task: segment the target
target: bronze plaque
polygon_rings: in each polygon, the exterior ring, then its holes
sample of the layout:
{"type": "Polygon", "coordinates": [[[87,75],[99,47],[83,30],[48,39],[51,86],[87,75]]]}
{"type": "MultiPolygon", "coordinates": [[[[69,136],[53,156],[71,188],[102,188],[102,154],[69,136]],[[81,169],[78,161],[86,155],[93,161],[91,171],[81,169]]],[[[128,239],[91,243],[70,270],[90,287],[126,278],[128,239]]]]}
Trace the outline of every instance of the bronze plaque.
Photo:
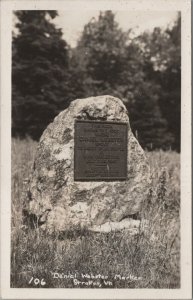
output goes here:
{"type": "Polygon", "coordinates": [[[126,123],[95,121],[80,121],[78,119],[75,123],[75,136],[74,159],[74,181],[89,181],[112,180],[110,181],[119,180],[126,180],[127,176],[127,136],[128,130],[127,123],[126,123]]]}

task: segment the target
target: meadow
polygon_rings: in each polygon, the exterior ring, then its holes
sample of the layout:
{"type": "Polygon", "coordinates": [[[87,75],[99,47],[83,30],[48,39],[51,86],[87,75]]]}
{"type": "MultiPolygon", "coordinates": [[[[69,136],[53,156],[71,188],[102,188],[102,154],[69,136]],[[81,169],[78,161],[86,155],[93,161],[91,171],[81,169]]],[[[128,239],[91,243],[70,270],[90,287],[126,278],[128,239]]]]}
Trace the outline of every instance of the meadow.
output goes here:
{"type": "Polygon", "coordinates": [[[151,170],[151,178],[152,182],[147,201],[143,205],[141,217],[149,221],[148,230],[141,230],[138,235],[130,236],[126,232],[98,233],[83,231],[78,234],[64,235],[62,239],[57,236],[48,236],[39,228],[31,230],[22,225],[22,194],[26,183],[31,171],[37,144],[30,139],[23,140],[13,139],[12,144],[12,193],[11,246],[11,287],[24,288],[129,288],[180,288],[180,154],[170,151],[166,152],[162,151],[147,152],[151,170]]]}

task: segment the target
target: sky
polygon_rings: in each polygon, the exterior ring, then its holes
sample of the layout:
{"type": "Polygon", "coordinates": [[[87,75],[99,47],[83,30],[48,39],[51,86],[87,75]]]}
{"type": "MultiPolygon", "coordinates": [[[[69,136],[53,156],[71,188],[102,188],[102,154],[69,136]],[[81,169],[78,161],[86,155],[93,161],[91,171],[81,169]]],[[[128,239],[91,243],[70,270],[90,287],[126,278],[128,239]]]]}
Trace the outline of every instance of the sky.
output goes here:
{"type": "MultiPolygon", "coordinates": [[[[121,28],[125,31],[131,28],[134,28],[136,35],[146,30],[153,30],[153,28],[158,27],[166,28],[169,25],[173,23],[177,16],[177,11],[137,11],[139,12],[133,11],[115,11],[115,19],[119,24],[120,28],[121,28]]],[[[63,33],[63,37],[68,43],[71,47],[75,47],[79,38],[84,27],[93,17],[97,18],[99,14],[99,11],[81,11],[76,10],[72,11],[58,11],[59,16],[55,18],[53,22],[56,24],[57,28],[61,28],[63,33]]]]}

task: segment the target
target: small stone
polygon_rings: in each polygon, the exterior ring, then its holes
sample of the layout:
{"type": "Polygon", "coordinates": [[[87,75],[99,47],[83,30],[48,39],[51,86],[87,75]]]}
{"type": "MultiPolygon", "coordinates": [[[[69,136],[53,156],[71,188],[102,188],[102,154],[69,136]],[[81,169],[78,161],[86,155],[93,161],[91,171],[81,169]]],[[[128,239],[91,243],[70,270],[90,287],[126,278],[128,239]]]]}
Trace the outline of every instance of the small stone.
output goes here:
{"type": "Polygon", "coordinates": [[[95,225],[89,228],[89,230],[96,232],[102,232],[107,233],[116,231],[120,231],[124,230],[128,232],[131,235],[135,235],[139,233],[140,224],[140,220],[134,220],[130,218],[126,218],[119,222],[107,222],[101,225],[95,225]]]}

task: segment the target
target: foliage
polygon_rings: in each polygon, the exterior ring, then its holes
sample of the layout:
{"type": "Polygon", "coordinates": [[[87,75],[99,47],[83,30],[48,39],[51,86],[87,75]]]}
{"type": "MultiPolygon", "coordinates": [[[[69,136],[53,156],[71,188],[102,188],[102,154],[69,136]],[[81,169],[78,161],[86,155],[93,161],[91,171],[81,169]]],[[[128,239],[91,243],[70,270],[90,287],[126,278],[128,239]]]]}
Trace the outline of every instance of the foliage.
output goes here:
{"type": "MultiPolygon", "coordinates": [[[[163,148],[161,149],[175,148],[180,139],[179,135],[172,130],[175,126],[172,121],[180,127],[180,121],[179,114],[172,118],[168,117],[173,113],[174,106],[176,106],[175,111],[179,110],[180,88],[173,89],[178,98],[174,98],[164,86],[162,79],[164,79],[168,88],[174,77],[170,70],[169,60],[175,48],[171,41],[168,33],[156,28],[152,34],[147,32],[132,39],[132,31],[124,32],[120,29],[115,19],[115,15],[110,11],[100,13],[98,20],[93,19],[85,26],[77,47],[73,53],[79,69],[83,71],[85,95],[94,95],[109,94],[119,97],[124,101],[129,113],[132,128],[142,146],[149,149],[163,148]],[[169,97],[172,97],[172,105],[166,105],[169,101],[169,97]]],[[[179,61],[175,64],[178,68],[179,61]]],[[[176,35],[180,41],[178,33],[176,35]]],[[[180,48],[178,50],[179,54],[180,48]]]]}
{"type": "Polygon", "coordinates": [[[78,65],[84,72],[84,87],[86,95],[96,95],[108,93],[112,93],[116,90],[119,79],[124,63],[124,48],[127,34],[123,33],[114,19],[114,15],[111,11],[107,11],[104,13],[100,13],[98,20],[93,19],[85,26],[77,47],[74,52],[74,55],[78,65]]]}
{"type": "Polygon", "coordinates": [[[49,122],[74,99],[107,94],[117,97],[123,100],[128,110],[132,129],[142,146],[150,150],[159,148],[180,150],[180,122],[181,80],[180,27],[180,14],[174,25],[164,31],[156,27],[153,32],[145,32],[135,38],[132,29],[124,33],[115,20],[115,14],[111,11],[100,12],[98,19],[93,18],[85,26],[76,47],[71,49],[63,39],[61,30],[56,28],[50,20],[57,16],[57,11],[15,11],[18,19],[17,26],[20,33],[13,37],[13,66],[12,81],[13,85],[12,96],[13,136],[23,136],[29,135],[33,138],[38,139],[49,122]]]}
{"type": "Polygon", "coordinates": [[[180,131],[181,125],[180,121],[181,117],[181,19],[179,15],[173,27],[173,28],[167,30],[166,33],[168,37],[168,42],[167,46],[165,43],[165,50],[167,57],[167,65],[165,70],[159,74],[158,80],[160,80],[162,88],[160,106],[167,121],[168,120],[169,128],[174,135],[175,139],[174,148],[180,151],[180,131]]]}
{"type": "Polygon", "coordinates": [[[160,109],[163,117],[168,122],[168,131],[173,137],[173,143],[170,139],[170,145],[175,149],[179,151],[180,149],[180,129],[181,125],[180,121],[181,105],[181,18],[179,14],[173,26],[162,31],[159,27],[154,29],[153,33],[144,33],[136,39],[141,43],[141,47],[143,50],[143,56],[145,64],[145,76],[154,82],[154,86],[158,84],[157,96],[160,109]]]}
{"type": "Polygon", "coordinates": [[[60,29],[56,29],[54,25],[50,22],[50,18],[55,18],[57,15],[56,11],[15,11],[19,21],[16,26],[19,30],[19,34],[13,38],[13,69],[12,76],[13,92],[12,96],[13,106],[13,135],[18,135],[22,136],[29,135],[34,138],[38,138],[47,125],[60,110],[68,106],[69,98],[69,88],[65,83],[69,81],[68,74],[68,48],[67,44],[62,38],[62,33],[60,29]]]}
{"type": "Polygon", "coordinates": [[[139,37],[134,38],[126,48],[126,52],[125,67],[121,76],[121,80],[125,87],[123,97],[130,116],[131,126],[134,132],[137,136],[141,145],[149,150],[161,148],[166,149],[170,147],[173,142],[173,138],[171,134],[168,130],[168,125],[161,112],[159,104],[159,99],[160,87],[159,82],[156,82],[153,75],[154,71],[149,59],[147,62],[144,51],[139,35],[139,37]]]}

